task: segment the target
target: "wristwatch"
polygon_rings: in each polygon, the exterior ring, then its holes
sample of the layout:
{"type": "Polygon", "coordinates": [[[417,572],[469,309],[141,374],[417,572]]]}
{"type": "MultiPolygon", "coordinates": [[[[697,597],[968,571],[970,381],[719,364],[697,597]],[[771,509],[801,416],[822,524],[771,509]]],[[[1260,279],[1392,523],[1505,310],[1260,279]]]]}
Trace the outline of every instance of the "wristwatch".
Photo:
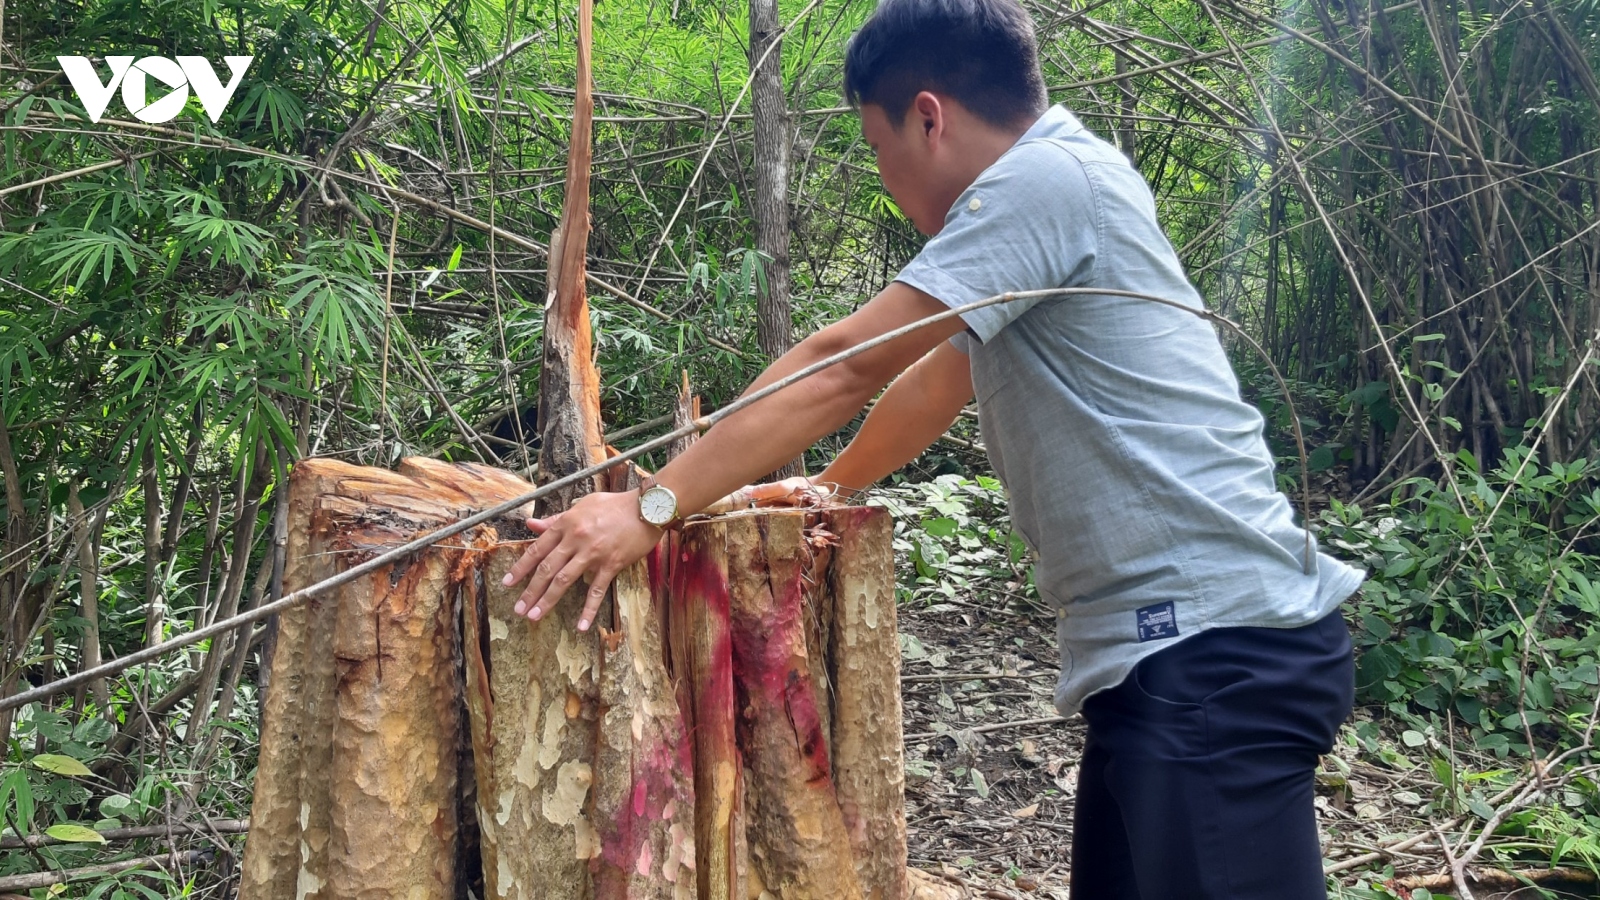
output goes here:
{"type": "Polygon", "coordinates": [[[653,475],[645,477],[641,482],[639,500],[640,518],[645,522],[659,528],[667,528],[678,516],[678,503],[676,495],[671,489],[655,483],[653,475]]]}

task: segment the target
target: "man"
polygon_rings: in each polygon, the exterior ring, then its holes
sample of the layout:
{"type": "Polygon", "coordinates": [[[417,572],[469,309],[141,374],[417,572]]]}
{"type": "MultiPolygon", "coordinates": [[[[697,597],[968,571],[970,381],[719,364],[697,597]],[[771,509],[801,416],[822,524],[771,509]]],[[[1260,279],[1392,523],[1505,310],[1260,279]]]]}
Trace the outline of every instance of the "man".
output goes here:
{"type": "MultiPolygon", "coordinates": [[[[508,585],[532,576],[516,610],[536,620],[579,581],[589,581],[579,628],[588,628],[613,576],[656,545],[664,525],[775,469],[847,422],[893,378],[853,442],[816,480],[860,490],[916,458],[976,395],[988,455],[1010,491],[1012,521],[1038,555],[1036,584],[1056,610],[1062,671],[1054,700],[1064,715],[1081,710],[1089,726],[1076,799],[1071,893],[1078,900],[1171,900],[1326,897],[1313,802],[1313,772],[1353,702],[1352,650],[1338,606],[1360,584],[1360,572],[1310,549],[1275,481],[1259,412],[1244,402],[1214,330],[1197,316],[1170,306],[1107,293],[994,305],[920,329],[817,374],[722,421],[639,492],[591,494],[562,515],[529,524],[542,535],[507,577],[508,585]]],[[[755,390],[824,357],[940,311],[1009,291],[1085,286],[1152,295],[1198,310],[1202,304],[1158,225],[1151,190],[1125,158],[1060,107],[1048,108],[1031,22],[1015,0],[883,0],[846,50],[845,85],[887,190],[929,242],[893,283],[855,313],[806,339],[756,380],[755,390]]]]}

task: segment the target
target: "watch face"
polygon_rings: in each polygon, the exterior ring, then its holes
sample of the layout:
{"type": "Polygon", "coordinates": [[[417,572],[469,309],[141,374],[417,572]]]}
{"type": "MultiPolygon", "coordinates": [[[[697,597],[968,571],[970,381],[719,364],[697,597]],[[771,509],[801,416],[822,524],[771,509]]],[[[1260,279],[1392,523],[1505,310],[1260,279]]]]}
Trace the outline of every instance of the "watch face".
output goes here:
{"type": "Polygon", "coordinates": [[[660,486],[654,486],[642,494],[640,498],[641,515],[649,523],[659,526],[664,526],[672,521],[678,510],[675,495],[667,488],[660,486]]]}

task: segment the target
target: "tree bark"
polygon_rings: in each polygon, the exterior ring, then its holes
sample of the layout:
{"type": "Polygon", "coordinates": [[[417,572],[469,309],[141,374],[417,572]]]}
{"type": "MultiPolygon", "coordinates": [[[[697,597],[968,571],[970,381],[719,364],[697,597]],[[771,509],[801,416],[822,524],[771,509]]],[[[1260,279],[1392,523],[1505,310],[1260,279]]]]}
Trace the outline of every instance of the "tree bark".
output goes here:
{"type": "MultiPolygon", "coordinates": [[[[787,192],[790,164],[790,123],[783,86],[781,29],[777,0],[749,0],[749,37],[754,137],[754,164],[755,186],[752,205],[756,227],[756,247],[764,256],[765,288],[757,294],[757,336],[760,349],[769,359],[777,359],[791,348],[793,326],[790,300],[791,270],[787,192]]],[[[773,475],[779,479],[803,474],[803,457],[790,462],[773,475]]]]}
{"type": "Polygon", "coordinates": [[[663,664],[667,652],[661,620],[655,613],[647,565],[641,561],[620,573],[614,587],[614,626],[602,633],[600,696],[602,712],[596,758],[597,781],[594,814],[601,850],[595,877],[595,896],[601,900],[697,900],[694,820],[696,807],[693,785],[693,752],[674,688],[663,664]],[[612,773],[631,772],[631,778],[606,777],[612,773]]]}
{"type": "MultiPolygon", "coordinates": [[[[240,893],[247,900],[403,897],[455,899],[468,889],[487,900],[904,900],[908,897],[891,535],[883,509],[751,510],[692,521],[620,576],[590,635],[574,630],[579,598],[570,597],[537,624],[513,613],[519,591],[499,581],[527,546],[523,509],[282,614],[264,715],[260,759],[240,893]]],[[[486,505],[525,493],[529,484],[496,469],[409,458],[393,473],[314,458],[297,464],[289,482],[285,589],[300,588],[486,505]]]]}
{"type": "Polygon", "coordinates": [[[679,698],[685,720],[694,724],[693,765],[696,805],[694,818],[699,900],[744,900],[741,846],[743,787],[740,754],[735,735],[736,698],[734,693],[730,626],[727,539],[724,523],[712,521],[687,526],[678,534],[669,535],[662,562],[653,575],[667,592],[666,617],[672,641],[672,670],[680,685],[679,698]]]}
{"type": "Polygon", "coordinates": [[[904,771],[900,669],[892,552],[893,522],[885,510],[874,507],[851,507],[824,512],[823,525],[836,542],[827,576],[831,607],[817,610],[817,618],[830,624],[826,684],[831,685],[834,782],[865,900],[897,900],[907,895],[907,840],[904,801],[904,771]]]}
{"type": "MultiPolygon", "coordinates": [[[[31,593],[27,587],[28,568],[14,564],[0,571],[0,615],[3,619],[3,627],[0,631],[0,697],[13,694],[21,677],[23,664],[42,602],[36,591],[31,593]]],[[[0,559],[19,559],[30,529],[26,514],[21,481],[3,409],[0,409],[0,477],[4,482],[6,509],[3,538],[0,542],[0,559]]],[[[15,711],[0,711],[0,746],[5,746],[10,739],[15,711]]]]}
{"type": "Polygon", "coordinates": [[[580,633],[575,629],[582,598],[569,596],[537,623],[512,611],[522,587],[505,588],[500,580],[526,548],[525,541],[499,544],[483,557],[484,619],[470,630],[476,635],[469,690],[474,692],[474,746],[484,748],[475,756],[479,822],[484,846],[486,897],[498,900],[587,900],[592,897],[587,864],[598,852],[598,838],[586,812],[594,779],[595,728],[599,715],[598,675],[599,655],[595,631],[580,633]]]}
{"type": "MultiPolygon", "coordinates": [[[[266,700],[251,828],[241,875],[240,898],[406,898],[456,900],[464,835],[459,813],[463,712],[457,598],[494,533],[482,527],[281,614],[271,691],[266,700]]],[[[452,521],[477,504],[499,502],[526,488],[509,474],[482,467],[409,461],[400,474],[318,458],[297,463],[290,477],[288,551],[284,583],[291,590],[310,585],[391,546],[452,521]]]]}
{"type": "Polygon", "coordinates": [[[159,488],[160,465],[161,459],[156,440],[152,438],[148,444],[143,460],[144,471],[142,481],[145,509],[145,568],[144,579],[146,603],[146,615],[143,644],[150,646],[162,640],[165,613],[164,582],[162,575],[163,545],[162,514],[162,500],[159,488]]]}
{"type": "Polygon", "coordinates": [[[859,900],[863,897],[834,787],[830,749],[822,724],[830,716],[813,680],[806,633],[810,603],[805,596],[807,583],[826,573],[827,549],[814,547],[806,540],[804,512],[728,516],[727,529],[732,581],[730,586],[734,657],[740,700],[739,742],[750,774],[749,834],[753,894],[762,891],[793,900],[859,900]]]}

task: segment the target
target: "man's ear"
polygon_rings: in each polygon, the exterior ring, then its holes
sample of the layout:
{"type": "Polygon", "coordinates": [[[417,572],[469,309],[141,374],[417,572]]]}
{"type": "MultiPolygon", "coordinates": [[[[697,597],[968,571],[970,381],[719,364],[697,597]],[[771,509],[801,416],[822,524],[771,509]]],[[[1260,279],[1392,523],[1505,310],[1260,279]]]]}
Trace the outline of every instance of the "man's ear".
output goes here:
{"type": "Polygon", "coordinates": [[[936,95],[927,91],[921,91],[914,97],[911,104],[910,113],[920,134],[935,143],[942,138],[946,123],[944,106],[936,95]]]}

